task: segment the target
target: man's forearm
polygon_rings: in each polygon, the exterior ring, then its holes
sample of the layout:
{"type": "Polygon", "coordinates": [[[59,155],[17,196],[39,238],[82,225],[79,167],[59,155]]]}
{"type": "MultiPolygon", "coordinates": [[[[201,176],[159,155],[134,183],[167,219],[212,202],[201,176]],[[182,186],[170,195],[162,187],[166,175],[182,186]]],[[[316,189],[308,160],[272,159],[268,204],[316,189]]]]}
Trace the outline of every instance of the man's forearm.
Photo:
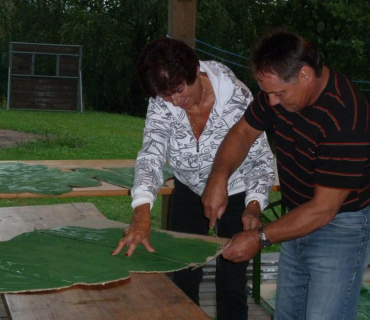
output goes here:
{"type": "Polygon", "coordinates": [[[243,117],[239,122],[232,127],[226,136],[218,150],[216,156],[212,169],[211,175],[218,178],[216,180],[226,182],[232,174],[241,164],[246,158],[250,148],[253,143],[258,136],[260,132],[249,132],[249,127],[243,117]]]}
{"type": "Polygon", "coordinates": [[[265,231],[266,235],[271,242],[276,243],[304,236],[325,226],[334,218],[344,200],[348,197],[349,191],[345,190],[324,188],[316,188],[316,196],[311,200],[289,212],[278,220],[266,226],[265,231]]]}
{"type": "Polygon", "coordinates": [[[250,148],[251,144],[258,137],[260,133],[253,129],[249,134],[248,131],[252,128],[247,125],[245,120],[241,119],[229,132],[226,136],[217,153],[213,167],[202,196],[202,201],[204,209],[204,216],[210,220],[209,224],[210,228],[214,227],[217,219],[220,219],[226,208],[228,201],[227,183],[230,176],[240,165],[247,155],[250,148]]]}

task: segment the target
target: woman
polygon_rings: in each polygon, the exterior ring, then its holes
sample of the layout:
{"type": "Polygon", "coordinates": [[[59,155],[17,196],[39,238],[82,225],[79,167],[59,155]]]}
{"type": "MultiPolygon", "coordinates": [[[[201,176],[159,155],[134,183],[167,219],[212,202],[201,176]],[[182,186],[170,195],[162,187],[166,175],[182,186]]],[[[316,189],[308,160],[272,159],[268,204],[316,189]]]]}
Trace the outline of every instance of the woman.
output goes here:
{"type": "MultiPolygon", "coordinates": [[[[150,211],[156,198],[157,193],[163,183],[162,167],[167,161],[173,167],[175,177],[173,199],[170,218],[170,230],[198,234],[207,234],[209,230],[209,221],[204,217],[201,197],[218,147],[229,130],[241,117],[253,98],[248,88],[238,80],[229,68],[215,61],[199,61],[194,51],[183,42],[167,38],[163,38],[150,43],[141,54],[137,67],[137,74],[144,89],[150,96],[144,133],[143,147],[137,158],[135,173],[135,182],[132,191],[134,214],[132,224],[112,254],[118,254],[125,246],[129,247],[125,255],[130,256],[141,242],[149,252],[155,251],[149,242],[150,224],[150,211]]],[[[242,165],[232,176],[229,181],[229,201],[227,209],[217,224],[217,234],[221,237],[232,237],[235,233],[253,228],[261,224],[259,214],[268,204],[268,195],[274,179],[273,166],[273,158],[265,133],[258,139],[242,165]]],[[[247,263],[233,264],[219,256],[217,263],[216,281],[217,319],[247,319],[246,274],[247,263]]],[[[174,273],[174,282],[195,302],[199,305],[199,285],[202,279],[202,268],[193,271],[185,270],[174,273]]]]}

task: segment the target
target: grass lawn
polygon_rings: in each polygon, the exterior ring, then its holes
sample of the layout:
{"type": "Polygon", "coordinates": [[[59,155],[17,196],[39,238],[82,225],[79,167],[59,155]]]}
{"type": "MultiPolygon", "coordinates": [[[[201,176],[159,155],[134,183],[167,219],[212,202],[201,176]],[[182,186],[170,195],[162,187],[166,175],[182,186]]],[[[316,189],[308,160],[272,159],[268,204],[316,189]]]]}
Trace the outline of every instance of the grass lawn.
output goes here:
{"type": "MultiPolygon", "coordinates": [[[[142,143],[142,134],[144,126],[144,119],[123,115],[92,112],[81,113],[24,111],[0,109],[0,129],[5,129],[45,135],[46,139],[7,149],[0,149],[0,160],[51,160],[74,159],[135,159],[142,143]]],[[[0,207],[39,205],[78,202],[92,202],[107,218],[128,223],[131,221],[132,210],[130,205],[131,197],[95,197],[85,198],[72,198],[22,199],[0,200],[0,207]]],[[[160,227],[160,210],[161,202],[159,197],[152,212],[152,227],[160,227]]]]}
{"type": "MultiPolygon", "coordinates": [[[[64,160],[73,159],[135,159],[142,143],[142,136],[145,120],[140,118],[125,115],[94,112],[75,113],[69,112],[49,112],[8,110],[0,108],[0,129],[6,129],[44,135],[47,139],[34,142],[7,149],[0,149],[0,160],[64,160]]],[[[90,198],[70,198],[22,199],[0,200],[0,207],[39,205],[78,202],[92,202],[107,218],[127,223],[131,221],[132,210],[130,205],[131,197],[92,197],[90,198]]],[[[152,227],[159,227],[161,215],[161,197],[158,197],[152,211],[152,227]]],[[[273,192],[271,196],[273,201],[281,195],[273,192]]]]}

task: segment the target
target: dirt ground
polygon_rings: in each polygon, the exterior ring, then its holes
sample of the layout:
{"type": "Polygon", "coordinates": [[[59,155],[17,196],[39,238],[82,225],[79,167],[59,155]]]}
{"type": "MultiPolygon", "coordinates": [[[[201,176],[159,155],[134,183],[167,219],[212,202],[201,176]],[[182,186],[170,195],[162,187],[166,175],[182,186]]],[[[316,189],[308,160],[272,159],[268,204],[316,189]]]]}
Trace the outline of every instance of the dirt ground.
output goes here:
{"type": "Polygon", "coordinates": [[[34,141],[45,138],[45,136],[36,134],[27,133],[10,130],[5,130],[1,129],[0,132],[0,148],[8,148],[13,147],[17,145],[26,143],[34,141]]]}

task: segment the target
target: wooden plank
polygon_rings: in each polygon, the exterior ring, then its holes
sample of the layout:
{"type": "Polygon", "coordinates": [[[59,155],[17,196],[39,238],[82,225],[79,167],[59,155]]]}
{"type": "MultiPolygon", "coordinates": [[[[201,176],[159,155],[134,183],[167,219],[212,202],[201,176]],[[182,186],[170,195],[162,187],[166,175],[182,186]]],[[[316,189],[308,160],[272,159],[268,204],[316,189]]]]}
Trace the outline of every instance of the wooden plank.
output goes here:
{"type": "Polygon", "coordinates": [[[23,89],[24,91],[28,91],[35,90],[40,92],[41,91],[48,91],[59,90],[59,92],[63,92],[67,93],[71,91],[72,88],[75,88],[71,85],[61,86],[55,86],[51,83],[47,84],[42,84],[40,85],[36,83],[37,84],[20,83],[22,84],[17,83],[12,86],[14,90],[12,91],[17,92],[23,89]]]}
{"type": "Polygon", "coordinates": [[[37,52],[41,53],[68,54],[79,54],[80,52],[80,47],[78,46],[63,46],[56,44],[46,45],[42,44],[28,43],[13,43],[13,51],[37,52]]]}
{"type": "MultiPolygon", "coordinates": [[[[5,294],[4,299],[12,319],[40,320],[59,319],[73,320],[86,319],[92,320],[111,319],[133,319],[137,320],[156,319],[208,319],[210,318],[173,284],[171,280],[164,274],[133,274],[129,280],[120,281],[106,285],[90,286],[77,286],[67,289],[31,293],[13,294],[5,294]]],[[[126,226],[124,224],[106,219],[92,204],[79,203],[47,206],[4,208],[0,209],[0,240],[5,240],[22,232],[26,232],[38,228],[47,228],[66,225],[72,225],[101,228],[109,226],[126,226]]]]}
{"type": "Polygon", "coordinates": [[[4,305],[2,301],[2,297],[0,297],[0,319],[8,319],[7,312],[4,305]]]}
{"type": "Polygon", "coordinates": [[[72,168],[87,168],[100,169],[104,167],[135,167],[136,160],[132,159],[116,159],[114,160],[31,160],[9,161],[0,161],[0,164],[6,162],[23,162],[32,165],[41,164],[49,167],[61,169],[66,171],[72,168]]]}
{"type": "Polygon", "coordinates": [[[111,319],[130,319],[134,320],[161,319],[209,319],[209,317],[175,286],[173,282],[163,274],[132,274],[131,279],[103,286],[77,287],[72,289],[55,291],[50,293],[34,293],[11,295],[6,295],[6,302],[13,319],[46,319],[69,319],[73,320],[84,319],[94,320],[111,319]]]}
{"type": "Polygon", "coordinates": [[[31,71],[32,71],[31,67],[32,63],[32,55],[28,54],[22,54],[16,53],[13,55],[12,62],[12,73],[16,74],[20,74],[31,75],[31,71]]]}
{"type": "Polygon", "coordinates": [[[77,82],[77,79],[72,79],[54,78],[36,77],[38,78],[24,77],[20,76],[20,77],[13,76],[12,79],[12,85],[23,86],[40,86],[44,85],[57,87],[61,87],[66,86],[70,87],[75,83],[77,82]]]}
{"type": "Polygon", "coordinates": [[[61,105],[51,104],[53,105],[44,104],[36,103],[38,104],[30,103],[27,103],[23,104],[18,104],[12,105],[12,109],[25,110],[30,110],[57,111],[76,111],[77,105],[77,103],[72,105],[61,105]]]}
{"type": "Polygon", "coordinates": [[[52,110],[60,111],[67,110],[72,110],[72,111],[76,109],[77,101],[68,101],[63,99],[61,101],[53,99],[51,102],[49,99],[34,99],[30,97],[31,98],[25,101],[19,101],[19,99],[18,98],[14,98],[12,102],[12,108],[15,109],[31,109],[36,110],[39,108],[45,110],[47,109],[52,110]]]}
{"type": "Polygon", "coordinates": [[[60,94],[60,98],[50,97],[45,96],[43,97],[30,92],[30,94],[28,97],[26,96],[27,92],[23,92],[23,93],[19,95],[14,97],[15,102],[16,100],[18,104],[27,103],[32,103],[36,104],[39,103],[43,103],[53,105],[59,105],[67,103],[75,103],[75,99],[77,96],[77,94],[73,95],[69,94],[71,93],[66,93],[64,97],[62,94],[58,93],[59,96],[60,94]]]}
{"type": "Polygon", "coordinates": [[[92,228],[98,228],[98,222],[102,222],[99,220],[106,220],[110,224],[105,227],[120,226],[125,227],[128,225],[110,221],[91,203],[76,203],[74,204],[68,204],[36,206],[32,206],[0,208],[0,241],[6,241],[21,233],[34,231],[35,229],[40,230],[53,228],[67,225],[73,225],[80,226],[85,223],[90,225],[88,226],[92,228]]]}
{"type": "MultiPolygon", "coordinates": [[[[35,206],[12,207],[0,208],[0,241],[6,241],[18,234],[35,230],[41,230],[64,226],[72,226],[93,228],[97,229],[112,228],[119,228],[126,229],[129,225],[124,223],[107,219],[92,203],[73,203],[71,204],[45,205],[35,206]]],[[[186,238],[201,239],[210,242],[224,244],[229,240],[225,238],[218,238],[207,236],[160,230],[161,231],[173,235],[178,238],[186,238]]]]}
{"type": "Polygon", "coordinates": [[[59,75],[62,76],[78,76],[79,74],[79,57],[65,56],[60,56],[59,65],[59,75]]]}

